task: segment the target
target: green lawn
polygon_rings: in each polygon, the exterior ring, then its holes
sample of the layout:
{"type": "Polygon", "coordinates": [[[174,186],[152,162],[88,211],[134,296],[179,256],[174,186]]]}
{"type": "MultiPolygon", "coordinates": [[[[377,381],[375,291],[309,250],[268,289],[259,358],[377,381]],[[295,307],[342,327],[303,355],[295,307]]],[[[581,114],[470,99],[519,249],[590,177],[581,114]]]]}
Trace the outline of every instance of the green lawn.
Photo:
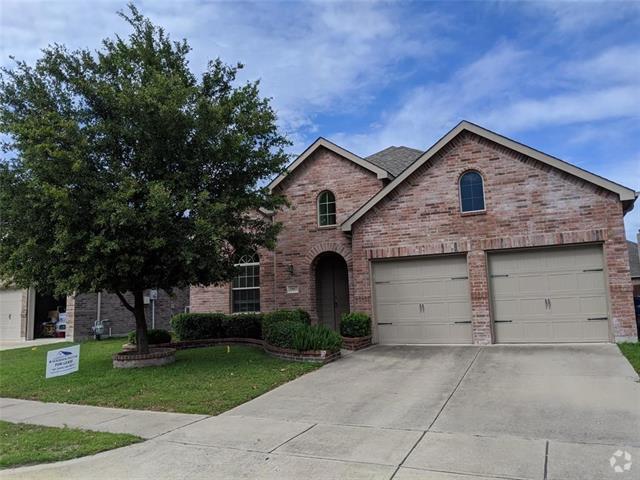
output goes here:
{"type": "Polygon", "coordinates": [[[81,342],[79,371],[66,376],[45,379],[45,359],[47,350],[60,348],[71,344],[66,343],[4,351],[0,352],[0,396],[44,401],[139,409],[216,415],[262,394],[307,372],[316,369],[317,365],[284,361],[268,356],[259,348],[243,346],[219,347],[202,348],[178,351],[175,363],[167,366],[136,369],[113,369],[111,354],[120,350],[123,339],[81,342]]]}
{"type": "Polygon", "coordinates": [[[640,343],[622,343],[617,344],[624,355],[629,361],[635,370],[640,374],[640,343]]]}
{"type": "Polygon", "coordinates": [[[89,455],[139,442],[140,438],[132,435],[97,432],[65,428],[46,427],[23,424],[16,424],[0,421],[0,468],[4,468],[71,459],[82,456],[89,455]]]}

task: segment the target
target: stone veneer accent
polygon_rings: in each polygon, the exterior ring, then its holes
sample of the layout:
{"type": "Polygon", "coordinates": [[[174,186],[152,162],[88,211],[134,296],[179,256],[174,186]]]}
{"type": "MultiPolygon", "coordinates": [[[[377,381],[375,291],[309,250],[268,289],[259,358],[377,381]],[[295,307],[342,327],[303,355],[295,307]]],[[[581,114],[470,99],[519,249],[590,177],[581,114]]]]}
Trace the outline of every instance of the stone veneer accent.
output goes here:
{"type": "MultiPolygon", "coordinates": [[[[316,198],[321,191],[329,189],[336,195],[338,224],[342,222],[377,192],[384,185],[374,174],[327,150],[321,149],[308,159],[276,188],[291,201],[291,206],[276,215],[275,219],[284,225],[275,252],[261,252],[261,306],[263,311],[299,307],[308,310],[316,322],[314,266],[317,255],[327,250],[344,256],[348,267],[351,309],[373,314],[374,333],[376,324],[371,291],[371,262],[383,258],[395,258],[419,255],[467,254],[471,297],[473,341],[476,345],[493,343],[487,267],[487,254],[504,249],[569,245],[589,243],[602,245],[608,285],[613,340],[634,340],[637,335],[621,202],[616,195],[599,187],[468,132],[463,132],[353,225],[351,235],[336,228],[317,227],[316,198]],[[459,208],[458,178],[468,169],[477,170],[484,178],[486,213],[462,214],[459,208]],[[297,286],[300,294],[286,294],[287,285],[297,286]]],[[[229,286],[191,289],[191,311],[218,311],[228,313],[230,308],[229,286]]]]}

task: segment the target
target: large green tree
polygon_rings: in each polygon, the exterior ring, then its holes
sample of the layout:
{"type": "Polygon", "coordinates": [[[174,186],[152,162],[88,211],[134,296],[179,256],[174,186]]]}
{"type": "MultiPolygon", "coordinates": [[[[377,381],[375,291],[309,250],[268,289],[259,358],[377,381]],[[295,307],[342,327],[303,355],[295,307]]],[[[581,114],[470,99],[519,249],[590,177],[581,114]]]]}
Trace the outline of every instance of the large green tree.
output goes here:
{"type": "Polygon", "coordinates": [[[287,159],[284,149],[289,142],[279,133],[269,100],[260,96],[257,82],[239,84],[235,77],[241,65],[229,66],[216,59],[199,78],[189,70],[187,55],[191,49],[185,41],[175,42],[131,5],[128,12],[120,14],[133,30],[127,38],[104,39],[100,51],[70,51],[61,45],[48,46],[33,66],[17,61],[12,69],[3,69],[0,78],[0,132],[5,140],[3,158],[0,162],[0,277],[19,285],[59,294],[104,291],[116,293],[135,317],[139,351],[148,352],[143,294],[146,288],[174,289],[198,284],[209,285],[228,280],[234,273],[234,252],[273,246],[279,227],[255,212],[277,209],[285,200],[270,193],[260,181],[281,171],[287,159]],[[123,293],[132,292],[132,303],[123,293]]]}

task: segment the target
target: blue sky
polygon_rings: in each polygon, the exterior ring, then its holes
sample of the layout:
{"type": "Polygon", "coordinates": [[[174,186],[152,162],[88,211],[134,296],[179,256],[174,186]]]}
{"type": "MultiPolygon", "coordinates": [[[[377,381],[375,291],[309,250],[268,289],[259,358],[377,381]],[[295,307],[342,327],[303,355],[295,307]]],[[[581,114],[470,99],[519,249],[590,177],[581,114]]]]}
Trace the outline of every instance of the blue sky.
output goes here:
{"type": "MultiPolygon", "coordinates": [[[[425,149],[464,118],[640,191],[640,2],[374,2],[221,2],[156,0],[135,2],[146,16],[165,27],[174,38],[187,38],[193,48],[190,60],[194,71],[201,71],[207,60],[218,56],[228,63],[245,62],[244,79],[261,79],[263,93],[272,97],[282,126],[294,143],[291,152],[300,152],[320,134],[363,156],[391,145],[405,145],[425,149]]],[[[41,48],[54,41],[73,47],[98,48],[101,38],[127,32],[126,26],[114,13],[127,5],[122,1],[58,1],[2,0],[0,7],[0,62],[8,66],[10,54],[27,61],[35,61],[41,48]]],[[[640,201],[635,211],[626,216],[627,237],[633,240],[640,226],[640,201]]]]}

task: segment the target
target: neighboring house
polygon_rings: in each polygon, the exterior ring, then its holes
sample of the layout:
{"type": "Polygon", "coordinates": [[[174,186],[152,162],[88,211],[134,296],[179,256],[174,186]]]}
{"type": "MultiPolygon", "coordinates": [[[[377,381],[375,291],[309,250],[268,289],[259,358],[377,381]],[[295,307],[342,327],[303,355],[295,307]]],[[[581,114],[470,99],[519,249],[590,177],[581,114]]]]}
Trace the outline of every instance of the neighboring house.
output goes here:
{"type": "MultiPolygon", "coordinates": [[[[52,334],[43,327],[54,317],[59,317],[61,313],[66,313],[66,338],[75,341],[92,337],[91,328],[97,319],[104,320],[105,335],[123,335],[135,329],[135,320],[132,313],[122,306],[118,297],[113,294],[82,294],[57,298],[39,293],[32,289],[2,288],[0,292],[0,340],[29,340],[52,334]]],[[[172,315],[183,312],[188,305],[189,297],[189,289],[176,290],[171,296],[159,289],[156,301],[149,300],[145,308],[149,327],[170,329],[169,321],[172,315]]],[[[150,292],[146,292],[147,298],[150,292]]]]}
{"type": "Polygon", "coordinates": [[[631,277],[633,288],[633,293],[634,297],[640,297],[640,233],[638,233],[638,243],[627,241],[627,244],[629,256],[630,269],[631,277]]]}
{"type": "Polygon", "coordinates": [[[229,286],[191,287],[191,311],[246,312],[300,307],[309,311],[314,321],[338,329],[342,312],[358,310],[373,314],[374,340],[380,343],[433,343],[604,342],[637,339],[623,215],[633,208],[637,192],[468,122],[462,122],[425,152],[394,146],[364,159],[322,138],[310,145],[269,188],[288,197],[290,206],[273,214],[273,220],[284,224],[275,251],[261,251],[238,259],[240,274],[229,286]]]}

